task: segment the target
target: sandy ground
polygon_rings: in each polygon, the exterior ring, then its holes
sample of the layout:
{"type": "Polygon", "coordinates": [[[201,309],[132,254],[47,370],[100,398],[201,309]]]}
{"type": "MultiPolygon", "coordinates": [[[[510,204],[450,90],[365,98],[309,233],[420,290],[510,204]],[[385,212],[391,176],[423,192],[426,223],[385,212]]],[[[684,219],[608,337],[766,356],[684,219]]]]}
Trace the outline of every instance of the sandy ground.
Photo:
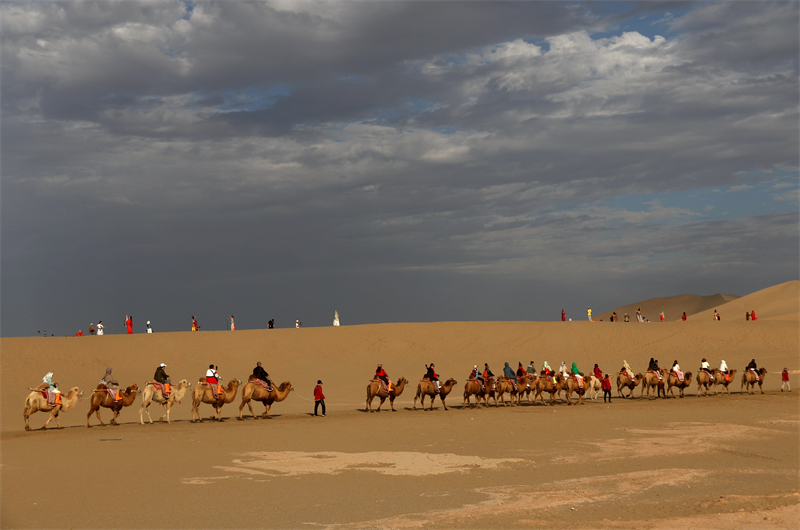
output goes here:
{"type": "MultiPolygon", "coordinates": [[[[777,313],[756,323],[699,321],[640,324],[507,322],[410,324],[70,338],[2,338],[0,401],[0,527],[5,528],[601,528],[797,528],[800,524],[800,378],[800,323],[777,313]],[[461,407],[463,385],[472,365],[488,362],[497,374],[505,362],[576,362],[586,372],[596,363],[613,374],[625,358],[639,372],[653,355],[665,365],[678,358],[685,370],[695,372],[701,356],[740,369],[753,357],[769,371],[762,394],[740,394],[738,380],[731,395],[697,397],[694,383],[684,399],[615,399],[609,404],[591,400],[584,405],[528,405],[475,410],[461,407]],[[87,399],[61,415],[63,430],[24,432],[22,410],[27,387],[36,385],[46,371],[54,371],[63,389],[76,385],[89,392],[110,365],[123,385],[144,383],[162,361],[173,378],[197,381],[210,361],[219,365],[222,377],[245,379],[259,359],[277,381],[290,380],[296,390],[272,409],[274,418],[237,421],[240,399],[222,409],[224,422],[189,423],[189,397],[172,410],[173,423],[139,424],[140,398],[120,415],[120,426],[86,428],[87,399]],[[394,380],[403,375],[413,384],[396,402],[398,412],[364,413],[365,388],[377,362],[382,362],[394,380]],[[415,385],[432,360],[443,378],[454,377],[459,381],[445,412],[438,401],[434,412],[412,411],[415,385]],[[324,379],[328,417],[312,418],[312,390],[317,378],[324,379]],[[792,372],[795,393],[781,393],[779,371],[786,365],[792,372]]],[[[47,417],[39,412],[30,421],[40,427],[47,417]]],[[[211,416],[211,406],[200,406],[204,418],[211,416]]],[[[153,418],[160,416],[159,405],[151,405],[153,418]]]]}

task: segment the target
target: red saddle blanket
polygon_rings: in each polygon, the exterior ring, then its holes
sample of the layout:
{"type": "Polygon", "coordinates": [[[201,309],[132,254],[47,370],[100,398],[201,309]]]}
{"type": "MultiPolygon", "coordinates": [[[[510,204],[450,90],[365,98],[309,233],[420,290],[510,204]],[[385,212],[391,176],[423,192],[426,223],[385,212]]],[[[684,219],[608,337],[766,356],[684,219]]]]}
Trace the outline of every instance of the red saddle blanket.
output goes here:
{"type": "Polygon", "coordinates": [[[162,396],[166,399],[168,399],[170,394],[171,394],[171,384],[164,384],[162,385],[161,383],[153,382],[152,384],[156,390],[161,390],[162,394],[162,396]]]}
{"type": "Polygon", "coordinates": [[[216,384],[212,384],[208,383],[211,388],[212,394],[218,398],[223,396],[224,394],[224,389],[222,385],[216,384]]]}
{"type": "Polygon", "coordinates": [[[60,402],[60,397],[59,393],[47,391],[48,390],[42,390],[42,395],[47,401],[47,406],[54,406],[60,402]]]}
{"type": "Polygon", "coordinates": [[[255,379],[255,381],[261,385],[265,390],[270,390],[270,387],[266,382],[259,379],[255,379]]]}
{"type": "Polygon", "coordinates": [[[584,383],[583,378],[579,378],[574,375],[571,377],[576,381],[578,382],[578,385],[580,389],[583,389],[584,387],[584,383]]]}

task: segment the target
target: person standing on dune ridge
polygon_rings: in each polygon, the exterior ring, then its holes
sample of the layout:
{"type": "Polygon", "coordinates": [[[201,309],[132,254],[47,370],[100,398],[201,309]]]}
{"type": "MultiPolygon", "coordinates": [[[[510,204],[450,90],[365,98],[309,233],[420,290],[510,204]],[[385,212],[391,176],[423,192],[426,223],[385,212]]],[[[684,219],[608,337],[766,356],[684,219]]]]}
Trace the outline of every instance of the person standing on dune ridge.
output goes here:
{"type": "Polygon", "coordinates": [[[589,322],[593,322],[592,317],[592,311],[590,307],[588,308],[587,309],[587,314],[589,322]]]}
{"type": "Polygon", "coordinates": [[[126,325],[127,330],[127,334],[132,334],[133,332],[133,326],[132,317],[128,315],[126,315],[125,325],[126,325]]]}

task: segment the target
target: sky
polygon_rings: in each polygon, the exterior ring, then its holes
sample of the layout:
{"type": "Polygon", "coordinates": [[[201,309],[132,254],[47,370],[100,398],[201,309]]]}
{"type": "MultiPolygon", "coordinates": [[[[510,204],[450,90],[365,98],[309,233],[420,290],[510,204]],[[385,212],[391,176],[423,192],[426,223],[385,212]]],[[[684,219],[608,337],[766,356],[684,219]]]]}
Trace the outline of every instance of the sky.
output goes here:
{"type": "Polygon", "coordinates": [[[0,5],[1,43],[0,332],[2,336],[70,335],[102,320],[108,334],[123,333],[124,316],[131,314],[137,334],[149,319],[155,331],[189,331],[193,314],[204,330],[225,330],[232,314],[239,329],[294,326],[330,326],[336,309],[343,325],[394,322],[558,320],[562,307],[574,319],[645,299],[683,294],[745,294],[799,277],[799,177],[798,2],[542,2],[104,1],[96,2],[4,2],[0,5]]]}

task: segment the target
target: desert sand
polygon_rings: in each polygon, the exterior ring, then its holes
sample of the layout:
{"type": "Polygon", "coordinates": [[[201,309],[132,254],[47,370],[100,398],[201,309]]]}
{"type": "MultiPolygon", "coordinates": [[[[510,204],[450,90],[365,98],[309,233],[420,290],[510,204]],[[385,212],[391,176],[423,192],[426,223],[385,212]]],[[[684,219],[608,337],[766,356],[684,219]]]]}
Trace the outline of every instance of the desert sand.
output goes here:
{"type": "MultiPolygon", "coordinates": [[[[597,322],[457,322],[348,326],[324,328],[165,333],[93,337],[1,339],[0,440],[2,447],[0,526],[4,528],[514,528],[797,528],[800,517],[800,377],[800,283],[790,282],[720,304],[721,323],[705,318],[644,324],[597,322]],[[666,366],[677,358],[685,371],[696,373],[702,356],[716,366],[723,358],[740,373],[751,357],[768,370],[763,394],[739,393],[738,373],[730,395],[698,397],[694,382],[683,399],[637,399],[618,399],[614,390],[612,404],[589,400],[585,405],[523,405],[475,410],[462,407],[463,386],[472,367],[486,362],[498,374],[505,363],[575,362],[587,373],[595,364],[614,375],[625,358],[636,371],[644,371],[651,356],[666,366]],[[188,396],[171,411],[172,423],[139,424],[140,397],[120,414],[120,426],[86,428],[87,398],[59,417],[65,429],[25,432],[22,412],[25,395],[51,370],[63,391],[75,385],[90,393],[109,366],[123,386],[145,383],[163,361],[174,383],[183,378],[196,383],[210,363],[218,365],[222,379],[245,379],[260,360],[276,382],[290,381],[296,390],[270,410],[274,418],[237,421],[240,398],[222,408],[223,423],[208,421],[213,408],[201,404],[202,424],[189,423],[191,401],[188,396]],[[412,384],[395,402],[396,412],[365,413],[365,388],[379,362],[394,380],[405,376],[412,384]],[[453,376],[459,383],[447,400],[450,410],[411,411],[416,385],[431,361],[443,380],[453,376]],[[311,417],[315,380],[322,379],[329,414],[324,418],[311,417]],[[793,393],[780,393],[780,371],[787,366],[792,373],[793,393]],[[759,322],[744,322],[744,310],[756,309],[759,322]]],[[[30,417],[34,429],[48,417],[41,412],[30,417]]],[[[162,414],[159,404],[150,407],[154,420],[162,414]]],[[[112,414],[103,408],[100,413],[107,423],[112,414]]]]}

